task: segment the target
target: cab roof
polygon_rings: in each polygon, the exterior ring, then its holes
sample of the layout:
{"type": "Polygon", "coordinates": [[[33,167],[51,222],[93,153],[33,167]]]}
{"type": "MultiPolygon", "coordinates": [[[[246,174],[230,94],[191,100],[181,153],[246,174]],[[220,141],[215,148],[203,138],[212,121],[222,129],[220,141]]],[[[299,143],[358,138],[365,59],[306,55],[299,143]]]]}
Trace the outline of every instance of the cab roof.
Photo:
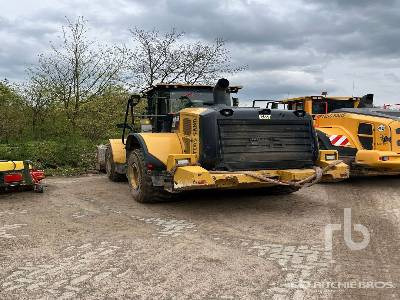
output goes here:
{"type": "MultiPolygon", "coordinates": [[[[144,89],[144,93],[151,93],[159,90],[163,90],[168,89],[166,90],[177,89],[184,89],[182,88],[188,89],[192,88],[208,90],[209,89],[213,90],[214,86],[214,85],[191,84],[179,83],[159,83],[155,85],[145,90],[144,89]]],[[[228,88],[230,93],[237,93],[241,88],[242,90],[242,86],[229,86],[228,88]]]]}
{"type": "Polygon", "coordinates": [[[295,101],[301,101],[306,99],[319,100],[328,100],[326,101],[332,100],[343,101],[352,100],[356,101],[361,99],[360,97],[348,96],[329,96],[320,95],[316,96],[305,96],[290,98],[282,99],[281,102],[284,103],[295,101]]]}

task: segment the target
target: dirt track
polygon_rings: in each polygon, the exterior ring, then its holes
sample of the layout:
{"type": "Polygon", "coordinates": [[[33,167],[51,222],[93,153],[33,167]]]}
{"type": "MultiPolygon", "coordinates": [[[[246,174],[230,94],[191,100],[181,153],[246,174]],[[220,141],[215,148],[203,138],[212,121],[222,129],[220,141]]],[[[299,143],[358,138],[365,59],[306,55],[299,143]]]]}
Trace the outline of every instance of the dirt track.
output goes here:
{"type": "MultiPolygon", "coordinates": [[[[400,199],[399,178],[360,179],[338,184],[321,184],[284,197],[264,195],[252,192],[207,192],[186,194],[181,201],[161,204],[144,205],[134,202],[129,196],[127,183],[110,183],[104,175],[75,178],[53,178],[47,180],[48,190],[43,194],[25,193],[0,195],[0,299],[75,298],[153,298],[281,299],[380,298],[400,299],[400,199]],[[343,208],[352,208],[352,223],[365,225],[370,233],[370,243],[365,250],[350,251],[344,242],[343,231],[334,233],[332,252],[325,248],[324,229],[327,224],[343,224],[343,208]]],[[[355,232],[352,239],[359,241],[363,237],[355,232]]]]}

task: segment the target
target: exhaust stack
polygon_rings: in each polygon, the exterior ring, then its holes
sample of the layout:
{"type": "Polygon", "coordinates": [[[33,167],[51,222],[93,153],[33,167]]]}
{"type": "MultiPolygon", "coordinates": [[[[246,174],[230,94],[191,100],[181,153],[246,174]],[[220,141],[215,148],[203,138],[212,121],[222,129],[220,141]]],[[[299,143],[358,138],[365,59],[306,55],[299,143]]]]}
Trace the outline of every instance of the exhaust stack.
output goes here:
{"type": "Polygon", "coordinates": [[[231,103],[230,94],[227,90],[229,86],[229,82],[226,78],[223,78],[219,79],[213,90],[213,94],[214,102],[215,105],[224,105],[231,106],[231,103]]]}
{"type": "Polygon", "coordinates": [[[367,94],[362,97],[358,106],[358,108],[373,108],[373,102],[374,94],[367,94]]]}

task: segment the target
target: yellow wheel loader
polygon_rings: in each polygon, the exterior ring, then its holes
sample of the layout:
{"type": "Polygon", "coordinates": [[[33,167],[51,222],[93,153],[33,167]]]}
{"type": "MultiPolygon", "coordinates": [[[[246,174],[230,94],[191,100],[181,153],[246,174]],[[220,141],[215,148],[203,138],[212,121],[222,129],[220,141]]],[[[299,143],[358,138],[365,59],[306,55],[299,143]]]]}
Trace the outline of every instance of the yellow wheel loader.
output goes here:
{"type": "Polygon", "coordinates": [[[287,110],[302,109],[313,116],[315,126],[319,141],[320,149],[338,150],[339,158],[351,166],[350,172],[352,176],[395,175],[400,174],[400,111],[377,108],[373,107],[373,94],[369,94],[362,97],[334,97],[326,95],[291,98],[268,103],[267,106],[276,107],[282,104],[287,110]]]}
{"type": "Polygon", "coordinates": [[[215,86],[160,85],[150,90],[147,94],[148,107],[147,114],[141,115],[134,114],[133,109],[141,99],[137,96],[131,97],[128,103],[123,130],[122,139],[110,139],[107,167],[110,179],[126,174],[132,195],[138,202],[156,202],[171,198],[173,194],[183,191],[201,189],[212,189],[265,188],[268,194],[285,194],[294,192],[304,186],[308,186],[317,182],[322,178],[333,181],[346,179],[349,175],[348,166],[339,160],[336,150],[319,151],[315,130],[312,125],[312,118],[302,110],[288,111],[233,106],[231,94],[238,91],[238,87],[229,87],[229,81],[221,78],[215,86]],[[134,132],[135,118],[140,118],[143,132],[134,132]],[[132,118],[132,125],[127,122],[130,111],[132,118]],[[131,130],[126,137],[125,130],[131,130]]]}

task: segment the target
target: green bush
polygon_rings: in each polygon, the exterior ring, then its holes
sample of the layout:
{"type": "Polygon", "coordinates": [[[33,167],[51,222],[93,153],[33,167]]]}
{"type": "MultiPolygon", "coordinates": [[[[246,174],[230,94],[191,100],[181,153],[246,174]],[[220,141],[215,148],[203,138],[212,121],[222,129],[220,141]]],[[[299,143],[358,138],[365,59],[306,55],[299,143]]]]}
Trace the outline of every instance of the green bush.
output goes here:
{"type": "Polygon", "coordinates": [[[41,168],[45,169],[49,175],[55,174],[66,175],[73,175],[87,172],[94,169],[96,158],[96,143],[81,139],[67,138],[69,139],[54,141],[34,141],[23,143],[0,144],[0,159],[15,160],[30,160],[37,164],[41,168]]]}
{"type": "MultiPolygon", "coordinates": [[[[106,142],[110,138],[120,138],[122,132],[114,125],[123,122],[125,114],[126,104],[129,93],[124,89],[118,86],[111,86],[101,94],[81,104],[79,111],[73,123],[68,117],[68,111],[62,102],[52,99],[42,104],[42,98],[32,98],[10,84],[6,81],[0,81],[0,113],[1,117],[0,128],[0,159],[15,160],[31,160],[46,171],[47,175],[75,175],[89,172],[95,168],[96,152],[96,145],[106,142]]],[[[135,109],[136,112],[144,110],[144,102],[135,109]]]]}

